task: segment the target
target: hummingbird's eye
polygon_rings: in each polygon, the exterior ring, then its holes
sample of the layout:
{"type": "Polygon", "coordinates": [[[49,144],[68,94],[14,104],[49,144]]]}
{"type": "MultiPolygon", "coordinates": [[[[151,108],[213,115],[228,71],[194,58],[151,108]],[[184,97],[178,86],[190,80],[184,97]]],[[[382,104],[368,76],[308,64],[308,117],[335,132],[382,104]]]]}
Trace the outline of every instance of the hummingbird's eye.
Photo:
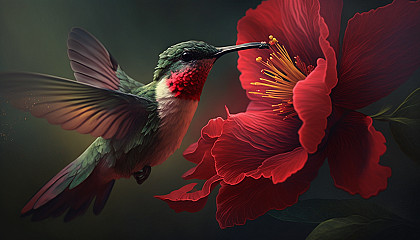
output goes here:
{"type": "Polygon", "coordinates": [[[188,62],[192,60],[193,58],[193,53],[189,51],[186,51],[182,53],[181,58],[183,61],[188,62]]]}

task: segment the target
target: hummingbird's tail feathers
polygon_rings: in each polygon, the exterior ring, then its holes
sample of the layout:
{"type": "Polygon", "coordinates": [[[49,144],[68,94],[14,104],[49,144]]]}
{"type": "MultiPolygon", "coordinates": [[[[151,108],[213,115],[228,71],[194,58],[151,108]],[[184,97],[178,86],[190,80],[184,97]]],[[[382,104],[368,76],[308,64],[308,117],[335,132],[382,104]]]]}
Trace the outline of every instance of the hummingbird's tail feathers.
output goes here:
{"type": "Polygon", "coordinates": [[[98,192],[98,193],[96,196],[95,201],[93,207],[93,211],[95,215],[98,215],[103,209],[109,197],[113,187],[115,180],[112,180],[107,184],[103,186],[102,191],[98,192]]]}
{"type": "Polygon", "coordinates": [[[119,139],[123,138],[130,133],[143,128],[148,119],[149,112],[152,111],[156,103],[147,98],[112,90],[99,88],[94,86],[58,77],[48,75],[33,73],[21,73],[12,72],[8,73],[0,73],[0,94],[10,100],[13,105],[18,108],[29,112],[36,117],[47,119],[49,123],[60,125],[63,129],[70,130],[75,130],[84,134],[90,134],[95,137],[101,136],[106,139],[112,138],[119,139]]]}
{"type": "Polygon", "coordinates": [[[76,186],[72,187],[72,184],[80,174],[85,175],[84,170],[80,171],[83,167],[81,163],[76,160],[71,163],[54,177],[45,185],[41,189],[24,207],[21,212],[22,216],[32,215],[31,219],[37,221],[45,219],[49,217],[57,217],[67,212],[64,218],[65,221],[69,221],[85,213],[94,199],[93,213],[98,214],[102,211],[109,196],[115,181],[113,172],[108,166],[104,157],[88,176],[76,186]]]}
{"type": "Polygon", "coordinates": [[[68,56],[70,60],[71,67],[74,71],[74,75],[77,81],[89,84],[102,88],[117,90],[128,90],[129,93],[133,88],[137,88],[144,85],[134,80],[122,71],[117,62],[101,42],[88,32],[81,28],[72,28],[69,34],[67,43],[68,49],[68,56]]]}

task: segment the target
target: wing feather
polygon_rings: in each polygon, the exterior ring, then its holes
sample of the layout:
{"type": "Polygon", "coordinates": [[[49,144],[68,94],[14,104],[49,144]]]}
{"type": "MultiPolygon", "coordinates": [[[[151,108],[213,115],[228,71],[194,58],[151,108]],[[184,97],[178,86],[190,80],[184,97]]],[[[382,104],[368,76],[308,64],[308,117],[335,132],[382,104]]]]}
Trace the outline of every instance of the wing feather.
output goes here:
{"type": "Polygon", "coordinates": [[[0,73],[0,94],[4,96],[12,102],[12,104],[18,108],[29,112],[36,117],[47,119],[49,123],[59,125],[64,129],[69,130],[75,130],[84,134],[90,134],[97,137],[121,139],[133,131],[140,130],[146,123],[150,112],[150,108],[154,103],[149,99],[108,89],[99,88],[94,86],[62,78],[47,75],[32,73],[0,73]]]}
{"type": "Polygon", "coordinates": [[[129,93],[144,85],[141,83],[136,81],[128,76],[121,68],[113,57],[100,41],[91,34],[85,30],[80,28],[73,28],[69,34],[67,45],[68,47],[68,56],[70,60],[71,67],[74,71],[74,75],[77,81],[93,85],[102,88],[117,90],[129,93]]]}
{"type": "Polygon", "coordinates": [[[71,66],[75,74],[76,80],[82,82],[109,89],[118,90],[120,83],[120,81],[116,75],[118,65],[111,55],[101,43],[91,34],[80,28],[73,28],[69,34],[67,45],[68,47],[68,56],[71,62],[71,66]]]}

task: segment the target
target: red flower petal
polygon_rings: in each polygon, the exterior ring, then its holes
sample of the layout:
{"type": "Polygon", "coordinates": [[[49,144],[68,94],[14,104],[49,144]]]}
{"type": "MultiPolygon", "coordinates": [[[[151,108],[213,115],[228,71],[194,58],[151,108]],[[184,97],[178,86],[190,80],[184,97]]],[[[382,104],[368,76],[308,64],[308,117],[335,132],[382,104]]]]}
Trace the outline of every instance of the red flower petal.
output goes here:
{"type": "Polygon", "coordinates": [[[209,120],[208,124],[202,128],[201,133],[201,135],[204,139],[209,140],[219,137],[222,133],[222,127],[224,120],[220,117],[217,118],[209,120]]]}
{"type": "Polygon", "coordinates": [[[265,178],[271,178],[274,184],[280,183],[285,181],[293,174],[302,169],[306,162],[308,157],[308,153],[300,146],[292,151],[284,153],[278,154],[267,159],[255,170],[247,175],[255,179],[259,179],[262,175],[265,178]]]}
{"type": "Polygon", "coordinates": [[[273,106],[267,102],[265,101],[261,101],[261,96],[259,100],[251,101],[250,102],[247,107],[246,112],[251,111],[260,111],[273,110],[273,106]]]}
{"type": "Polygon", "coordinates": [[[298,82],[293,91],[293,102],[294,108],[303,123],[301,128],[299,130],[299,139],[301,144],[307,152],[312,153],[316,152],[318,145],[322,140],[325,135],[325,131],[327,124],[327,117],[331,114],[332,104],[329,95],[330,90],[326,86],[324,82],[327,68],[327,62],[323,59],[319,59],[317,66],[306,79],[298,82]]]}
{"type": "Polygon", "coordinates": [[[194,179],[201,179],[205,180],[210,178],[215,175],[216,175],[215,164],[214,158],[211,154],[211,149],[208,149],[204,154],[200,163],[196,166],[192,168],[182,175],[182,176],[185,180],[194,179]]]}
{"type": "Polygon", "coordinates": [[[379,165],[379,158],[386,152],[385,140],[384,136],[373,128],[371,118],[360,113],[352,111],[345,114],[337,124],[332,132],[328,141],[327,151],[331,174],[337,187],[341,188],[353,194],[357,193],[366,198],[376,195],[379,191],[384,190],[387,186],[387,180],[391,175],[391,168],[379,165]]]}
{"type": "Polygon", "coordinates": [[[320,45],[327,60],[322,59],[318,59],[317,67],[303,80],[298,82],[293,90],[293,103],[296,111],[303,124],[299,132],[300,141],[302,146],[310,153],[315,153],[325,134],[325,129],[327,125],[327,118],[330,114],[332,109],[330,96],[331,90],[337,83],[336,60],[335,53],[329,43],[326,39],[328,35],[328,29],[322,18],[320,21],[321,33],[319,40],[320,45]]]}
{"type": "Polygon", "coordinates": [[[320,15],[324,18],[325,22],[328,27],[329,33],[328,40],[336,53],[338,54],[339,52],[339,36],[341,20],[341,14],[343,5],[343,1],[341,0],[320,0],[320,15]]]}
{"type": "Polygon", "coordinates": [[[361,14],[357,14],[349,21],[344,38],[342,60],[340,66],[339,82],[337,86],[333,91],[333,102],[342,107],[353,109],[357,109],[362,108],[386,96],[407,80],[412,73],[420,66],[420,1],[397,0],[386,6],[361,14]]]}
{"type": "Polygon", "coordinates": [[[185,150],[183,154],[185,158],[189,161],[199,164],[202,160],[204,156],[206,151],[210,151],[213,145],[216,140],[221,134],[223,122],[224,120],[219,117],[214,119],[209,120],[208,124],[202,128],[201,132],[201,136],[198,142],[192,144],[185,150]]]}
{"type": "Polygon", "coordinates": [[[196,212],[202,209],[205,205],[209,194],[219,182],[222,178],[216,175],[206,181],[202,189],[197,191],[191,192],[198,183],[192,183],[185,186],[166,195],[155,196],[155,197],[168,203],[169,207],[178,212],[186,211],[191,212],[196,212]]]}
{"type": "MultiPolygon", "coordinates": [[[[283,120],[271,111],[265,112],[249,112],[233,115],[226,120],[223,129],[223,133],[215,143],[212,151],[216,164],[216,170],[218,174],[223,177],[225,182],[231,184],[236,184],[243,180],[246,175],[257,168],[267,159],[278,154],[291,151],[299,146],[297,131],[301,122],[297,119],[291,119],[283,120]]],[[[292,173],[297,171],[292,168],[292,173]]]]}
{"type": "Polygon", "coordinates": [[[326,154],[322,153],[310,157],[305,167],[282,183],[274,184],[270,179],[262,178],[256,180],[252,178],[246,178],[237,185],[231,185],[221,182],[221,187],[217,199],[217,210],[216,217],[221,228],[230,227],[236,225],[244,225],[246,220],[253,220],[272,209],[276,209],[280,210],[292,205],[297,202],[299,196],[309,188],[310,183],[316,176],[319,168],[322,164],[326,154]]]}
{"type": "MultiPolygon", "coordinates": [[[[246,16],[241,19],[238,23],[238,37],[237,44],[255,41],[266,41],[269,35],[274,35],[280,43],[284,45],[291,56],[299,56],[307,65],[315,65],[316,59],[323,56],[318,40],[320,35],[319,22],[320,17],[319,12],[319,2],[315,0],[300,1],[294,0],[272,0],[262,2],[255,10],[251,9],[246,12],[246,16]]],[[[247,92],[256,90],[255,86],[249,83],[257,81],[261,77],[266,77],[260,71],[263,67],[254,60],[260,56],[264,59],[268,58],[271,51],[264,51],[251,49],[239,52],[238,68],[241,73],[240,79],[243,87],[247,92]]],[[[251,100],[263,101],[271,104],[277,100],[268,98],[262,98],[254,94],[247,94],[251,100]]],[[[258,86],[258,89],[265,90],[264,87],[258,86]]]]}
{"type": "Polygon", "coordinates": [[[205,143],[200,144],[201,149],[199,146],[200,138],[199,141],[192,144],[188,147],[187,148],[183,153],[184,158],[188,159],[187,160],[197,164],[199,163],[204,155],[206,149],[211,148],[213,144],[207,144],[210,146],[206,147],[203,147],[205,143]]]}

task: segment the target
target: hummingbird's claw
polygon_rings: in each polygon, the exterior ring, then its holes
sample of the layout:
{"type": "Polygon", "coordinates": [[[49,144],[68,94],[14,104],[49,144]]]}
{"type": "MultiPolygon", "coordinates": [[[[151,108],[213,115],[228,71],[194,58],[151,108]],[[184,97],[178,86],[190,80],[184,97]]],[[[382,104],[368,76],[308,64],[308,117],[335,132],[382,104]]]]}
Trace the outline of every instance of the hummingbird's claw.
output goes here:
{"type": "Polygon", "coordinates": [[[133,176],[138,184],[141,185],[149,176],[151,172],[151,167],[149,166],[145,166],[143,169],[137,172],[133,173],[133,176]]]}

